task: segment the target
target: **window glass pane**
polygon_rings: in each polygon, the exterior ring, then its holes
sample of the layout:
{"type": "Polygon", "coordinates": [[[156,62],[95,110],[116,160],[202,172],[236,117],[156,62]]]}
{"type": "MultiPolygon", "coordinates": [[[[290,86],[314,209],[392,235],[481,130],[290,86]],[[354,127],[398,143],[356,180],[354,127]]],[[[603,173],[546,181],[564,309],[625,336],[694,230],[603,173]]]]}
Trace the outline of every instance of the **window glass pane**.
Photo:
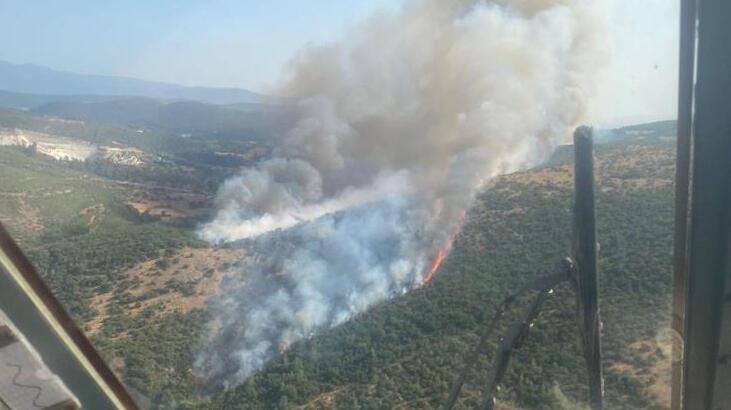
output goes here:
{"type": "Polygon", "coordinates": [[[660,1],[411,0],[407,1],[302,2],[279,0],[265,3],[82,5],[74,1],[44,7],[11,0],[12,17],[0,16],[0,24],[12,32],[42,21],[34,35],[10,39],[0,54],[0,92],[0,218],[59,299],[143,408],[439,408],[453,396],[458,409],[485,404],[495,381],[497,409],[587,408],[589,391],[575,292],[566,264],[574,235],[574,130],[581,124],[594,125],[597,240],[606,408],[670,408],[670,319],[677,82],[678,5],[660,1]],[[499,370],[501,345],[509,352],[503,376],[499,370]],[[566,277],[548,286],[544,276],[563,272],[566,277]]]}

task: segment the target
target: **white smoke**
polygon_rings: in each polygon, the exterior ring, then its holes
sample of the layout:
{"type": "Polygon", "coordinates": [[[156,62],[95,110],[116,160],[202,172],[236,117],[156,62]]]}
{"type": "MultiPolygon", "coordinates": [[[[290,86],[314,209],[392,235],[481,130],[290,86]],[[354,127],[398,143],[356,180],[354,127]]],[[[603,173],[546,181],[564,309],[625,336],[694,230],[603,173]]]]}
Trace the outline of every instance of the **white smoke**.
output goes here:
{"type": "Polygon", "coordinates": [[[410,2],[397,14],[378,14],[353,31],[345,42],[305,49],[292,61],[290,78],[280,89],[281,97],[290,102],[281,133],[274,137],[274,157],[224,183],[217,198],[218,216],[202,229],[202,237],[217,243],[247,239],[247,246],[260,256],[244,266],[244,283],[228,284],[212,308],[220,323],[196,364],[198,373],[224,387],[239,383],[290,343],[342,322],[378,302],[419,285],[436,252],[458,227],[459,217],[482,182],[498,174],[543,161],[583,117],[593,75],[602,61],[600,0],[419,0],[410,2]]]}
{"type": "MultiPolygon", "coordinates": [[[[391,196],[402,196],[408,192],[408,181],[403,173],[390,174],[378,179],[374,185],[366,189],[347,188],[335,198],[326,198],[316,203],[303,203],[298,195],[292,195],[292,190],[298,191],[300,186],[291,187],[264,170],[271,170],[273,165],[280,165],[282,161],[276,159],[264,162],[259,168],[244,171],[242,175],[225,182],[218,192],[217,202],[222,204],[215,220],[208,224],[201,233],[204,239],[214,243],[254,238],[273,231],[291,228],[302,223],[313,221],[323,216],[366,203],[378,202],[391,196]],[[268,206],[262,207],[262,201],[268,206]]],[[[312,188],[319,187],[319,179],[315,178],[316,183],[309,182],[312,188]]],[[[302,169],[311,170],[305,162],[302,169]]]]}

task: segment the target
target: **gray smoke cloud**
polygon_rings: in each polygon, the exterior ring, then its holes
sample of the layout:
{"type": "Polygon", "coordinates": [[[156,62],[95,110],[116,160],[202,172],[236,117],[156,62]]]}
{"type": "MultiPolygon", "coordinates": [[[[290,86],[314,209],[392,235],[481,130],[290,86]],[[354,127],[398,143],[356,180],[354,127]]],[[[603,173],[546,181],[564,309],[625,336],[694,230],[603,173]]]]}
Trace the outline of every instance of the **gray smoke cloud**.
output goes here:
{"type": "Polygon", "coordinates": [[[202,237],[214,243],[239,242],[255,255],[242,263],[243,282],[225,284],[211,307],[217,320],[195,365],[198,374],[224,389],[238,384],[295,341],[317,334],[317,330],[337,325],[377,303],[421,285],[435,255],[459,227],[460,217],[476,190],[490,177],[537,163],[546,158],[586,113],[593,75],[604,59],[601,42],[602,4],[591,0],[425,0],[408,2],[399,13],[375,15],[350,33],[346,41],[303,50],[292,60],[290,77],[279,89],[280,96],[290,103],[274,141],[274,156],[224,183],[217,196],[218,215],[201,229],[202,237]]]}

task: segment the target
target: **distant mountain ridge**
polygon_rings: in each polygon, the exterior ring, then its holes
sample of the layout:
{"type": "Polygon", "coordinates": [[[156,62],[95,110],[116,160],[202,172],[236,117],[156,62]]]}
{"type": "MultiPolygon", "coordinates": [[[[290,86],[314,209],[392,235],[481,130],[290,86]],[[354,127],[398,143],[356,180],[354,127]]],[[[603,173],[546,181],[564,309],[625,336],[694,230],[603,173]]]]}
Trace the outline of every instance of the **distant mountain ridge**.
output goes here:
{"type": "Polygon", "coordinates": [[[92,103],[108,101],[129,97],[111,96],[87,95],[59,95],[29,94],[0,90],[0,107],[18,110],[27,111],[32,110],[50,103],[72,102],[79,103],[92,103]]]}
{"type": "Polygon", "coordinates": [[[165,100],[190,100],[213,104],[260,103],[270,100],[266,96],[243,89],[230,88],[194,87],[124,77],[80,74],[55,70],[40,66],[29,64],[15,64],[0,60],[0,90],[16,93],[38,94],[45,95],[83,95],[128,96],[144,97],[165,100]]]}
{"type": "Polygon", "coordinates": [[[33,114],[75,120],[163,130],[174,133],[213,137],[258,139],[263,139],[270,135],[272,118],[278,106],[271,104],[257,104],[253,103],[224,105],[208,104],[195,101],[180,101],[168,102],[142,97],[127,97],[104,101],[81,102],[67,101],[51,102],[28,111],[33,114]]]}

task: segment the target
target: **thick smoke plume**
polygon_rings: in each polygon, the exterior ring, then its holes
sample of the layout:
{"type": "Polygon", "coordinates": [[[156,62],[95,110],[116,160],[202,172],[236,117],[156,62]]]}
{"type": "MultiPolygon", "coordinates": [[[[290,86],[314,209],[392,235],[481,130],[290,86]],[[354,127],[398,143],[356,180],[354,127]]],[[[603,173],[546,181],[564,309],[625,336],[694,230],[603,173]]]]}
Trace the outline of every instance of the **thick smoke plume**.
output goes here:
{"type": "Polygon", "coordinates": [[[597,44],[600,10],[593,0],[426,0],[410,2],[396,14],[377,14],[353,31],[344,42],[305,49],[292,62],[290,79],[278,90],[288,104],[274,140],[274,157],[244,171],[219,188],[217,217],[202,228],[202,236],[213,243],[241,241],[255,256],[243,263],[243,284],[227,283],[213,307],[218,322],[197,362],[197,372],[221,388],[238,384],[291,343],[343,322],[380,301],[420,285],[460,224],[460,217],[475,192],[487,178],[544,160],[585,114],[588,85],[603,56],[597,44]]]}

